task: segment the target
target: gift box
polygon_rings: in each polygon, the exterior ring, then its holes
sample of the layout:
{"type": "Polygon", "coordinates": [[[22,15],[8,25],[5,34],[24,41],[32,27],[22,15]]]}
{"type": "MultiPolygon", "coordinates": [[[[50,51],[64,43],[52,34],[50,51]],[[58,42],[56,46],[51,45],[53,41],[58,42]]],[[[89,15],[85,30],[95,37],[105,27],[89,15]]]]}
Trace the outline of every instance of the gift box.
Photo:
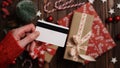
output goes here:
{"type": "Polygon", "coordinates": [[[30,51],[30,55],[33,59],[37,58],[38,59],[38,63],[40,68],[43,68],[44,64],[45,61],[49,63],[52,59],[55,54],[58,47],[58,46],[51,44],[46,43],[44,42],[36,41],[36,43],[35,47],[33,51],[30,51]]]}
{"type": "Polygon", "coordinates": [[[86,60],[83,56],[82,58],[83,55],[85,56],[87,49],[88,45],[88,41],[90,38],[92,34],[92,25],[94,17],[94,16],[84,13],[82,13],[74,12],[73,17],[70,28],[69,34],[66,45],[66,49],[65,53],[64,58],[67,59],[79,62],[83,62],[83,60],[81,58],[85,59],[86,60]]]}
{"type": "MultiPolygon", "coordinates": [[[[78,18],[77,16],[76,19],[74,19],[74,16],[76,13],[76,12],[80,13],[84,13],[89,14],[93,16],[94,16],[94,18],[92,23],[91,32],[92,30],[91,35],[87,43],[85,43],[85,46],[87,47],[78,47],[80,48],[76,47],[80,50],[81,48],[81,50],[85,50],[85,52],[83,51],[77,52],[78,53],[77,56],[78,54],[77,58],[73,55],[76,55],[76,51],[77,49],[75,51],[74,47],[77,43],[78,44],[82,41],[80,40],[75,40],[80,37],[77,37],[73,35],[72,41],[73,40],[75,45],[71,45],[71,44],[67,43],[66,45],[66,48],[64,58],[70,60],[77,61],[75,62],[80,62],[84,64],[87,62],[85,61],[94,61],[93,57],[94,58],[96,58],[107,51],[111,49],[115,46],[115,43],[110,35],[108,31],[105,27],[100,18],[96,12],[93,7],[90,3],[87,3],[85,4],[76,10],[70,13],[66,16],[63,18],[57,21],[58,24],[63,26],[70,27],[71,30],[70,23],[72,27],[75,24],[71,24],[74,22],[72,21],[74,20],[80,20],[79,16],[78,18]],[[70,45],[71,47],[71,48],[70,50],[70,45]],[[73,19],[73,20],[72,20],[72,17],[73,19]],[[69,44],[68,46],[67,44],[68,44],[69,44]]],[[[87,29],[86,32],[83,31],[84,34],[85,32],[86,34],[87,30],[89,31],[91,30],[87,29]]],[[[74,33],[75,28],[73,31],[74,33]]],[[[67,41],[70,39],[68,37],[68,40],[67,41]]],[[[80,15],[79,15],[80,17],[82,16],[80,15]]],[[[75,25],[74,28],[76,27],[75,25]]],[[[87,28],[89,27],[85,27],[87,28]]],[[[78,28],[77,30],[79,30],[78,28]]],[[[81,44],[80,46],[82,46],[81,44]]],[[[79,26],[80,28],[80,25],[79,26]]]]}

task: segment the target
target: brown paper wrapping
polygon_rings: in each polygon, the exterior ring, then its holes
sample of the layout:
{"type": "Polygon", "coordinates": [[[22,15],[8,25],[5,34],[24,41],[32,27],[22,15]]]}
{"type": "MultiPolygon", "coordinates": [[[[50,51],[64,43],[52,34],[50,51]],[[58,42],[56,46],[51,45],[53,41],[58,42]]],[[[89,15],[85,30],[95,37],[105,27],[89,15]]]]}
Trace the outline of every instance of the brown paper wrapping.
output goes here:
{"type": "MultiPolygon", "coordinates": [[[[52,59],[54,56],[55,55],[52,55],[46,51],[45,50],[45,55],[44,53],[45,57],[44,61],[48,62],[49,63],[52,59]]],[[[54,45],[46,46],[49,48],[55,49],[55,53],[57,50],[58,46],[54,45]]],[[[37,45],[38,47],[42,45],[43,43],[44,42],[36,41],[36,45],[37,43],[36,47],[37,45]]]]}
{"type": "MultiPolygon", "coordinates": [[[[72,37],[74,36],[72,35],[76,35],[78,32],[79,27],[80,23],[83,23],[81,22],[80,22],[82,15],[82,13],[76,12],[75,11],[73,17],[72,22],[70,28],[69,36],[68,37],[67,41],[66,48],[64,56],[64,58],[70,60],[78,62],[84,63],[84,60],[81,58],[79,56],[77,61],[73,59],[74,58],[70,55],[70,51],[72,47],[71,48],[68,44],[68,41],[71,45],[72,43],[72,46],[76,46],[74,42],[73,41],[72,37]]],[[[94,16],[87,14],[87,15],[84,27],[82,34],[82,37],[84,37],[88,32],[92,30],[92,25],[94,17],[94,16]]],[[[86,46],[87,48],[88,41],[89,40],[85,41],[85,42],[79,46],[83,47],[86,46]]],[[[80,49],[79,53],[82,54],[86,54],[86,51],[81,49],[80,49]]]]}
{"type": "MultiPolygon", "coordinates": [[[[49,63],[52,59],[54,55],[51,55],[47,52],[45,52],[45,61],[49,63]]],[[[58,46],[54,45],[48,47],[55,49],[57,51],[58,46]]]]}

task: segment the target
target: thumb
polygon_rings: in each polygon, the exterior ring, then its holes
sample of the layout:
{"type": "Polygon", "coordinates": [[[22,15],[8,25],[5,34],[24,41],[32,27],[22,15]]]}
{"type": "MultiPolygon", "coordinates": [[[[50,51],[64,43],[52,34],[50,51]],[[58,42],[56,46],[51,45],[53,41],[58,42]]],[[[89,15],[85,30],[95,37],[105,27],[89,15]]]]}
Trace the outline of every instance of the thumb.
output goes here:
{"type": "Polygon", "coordinates": [[[23,48],[28,44],[33,41],[39,36],[39,32],[37,31],[36,31],[32,33],[26,36],[26,37],[19,41],[20,46],[23,48]]]}

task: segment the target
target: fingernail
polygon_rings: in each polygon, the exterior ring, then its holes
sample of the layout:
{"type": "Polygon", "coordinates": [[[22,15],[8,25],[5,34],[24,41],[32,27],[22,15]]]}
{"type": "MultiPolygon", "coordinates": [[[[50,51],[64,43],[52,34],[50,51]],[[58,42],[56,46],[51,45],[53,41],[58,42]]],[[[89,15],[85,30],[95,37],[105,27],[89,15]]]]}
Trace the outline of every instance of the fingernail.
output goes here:
{"type": "Polygon", "coordinates": [[[38,31],[35,32],[39,35],[41,33],[38,31]]]}

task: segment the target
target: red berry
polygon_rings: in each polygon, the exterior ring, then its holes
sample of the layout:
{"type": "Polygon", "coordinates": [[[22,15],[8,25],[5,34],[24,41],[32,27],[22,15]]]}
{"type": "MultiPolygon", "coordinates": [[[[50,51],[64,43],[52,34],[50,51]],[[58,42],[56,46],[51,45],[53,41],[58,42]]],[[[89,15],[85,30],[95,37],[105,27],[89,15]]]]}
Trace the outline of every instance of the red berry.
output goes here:
{"type": "Polygon", "coordinates": [[[53,17],[51,16],[50,15],[47,19],[48,22],[52,22],[53,21],[53,17]]]}
{"type": "Polygon", "coordinates": [[[5,15],[10,15],[9,11],[5,8],[2,8],[2,12],[3,11],[5,15]]]}
{"type": "Polygon", "coordinates": [[[111,17],[110,17],[106,20],[110,23],[111,22],[113,22],[113,18],[111,17]]]}
{"type": "Polygon", "coordinates": [[[16,63],[15,59],[13,62],[12,60],[12,64],[15,64],[16,63]]]}
{"type": "Polygon", "coordinates": [[[12,4],[12,0],[6,0],[11,4],[12,4]]]}
{"type": "Polygon", "coordinates": [[[9,5],[10,4],[6,1],[3,1],[2,4],[3,7],[5,7],[9,5]]]}
{"type": "Polygon", "coordinates": [[[120,16],[115,16],[114,20],[115,18],[115,21],[120,21],[120,16]]]}

